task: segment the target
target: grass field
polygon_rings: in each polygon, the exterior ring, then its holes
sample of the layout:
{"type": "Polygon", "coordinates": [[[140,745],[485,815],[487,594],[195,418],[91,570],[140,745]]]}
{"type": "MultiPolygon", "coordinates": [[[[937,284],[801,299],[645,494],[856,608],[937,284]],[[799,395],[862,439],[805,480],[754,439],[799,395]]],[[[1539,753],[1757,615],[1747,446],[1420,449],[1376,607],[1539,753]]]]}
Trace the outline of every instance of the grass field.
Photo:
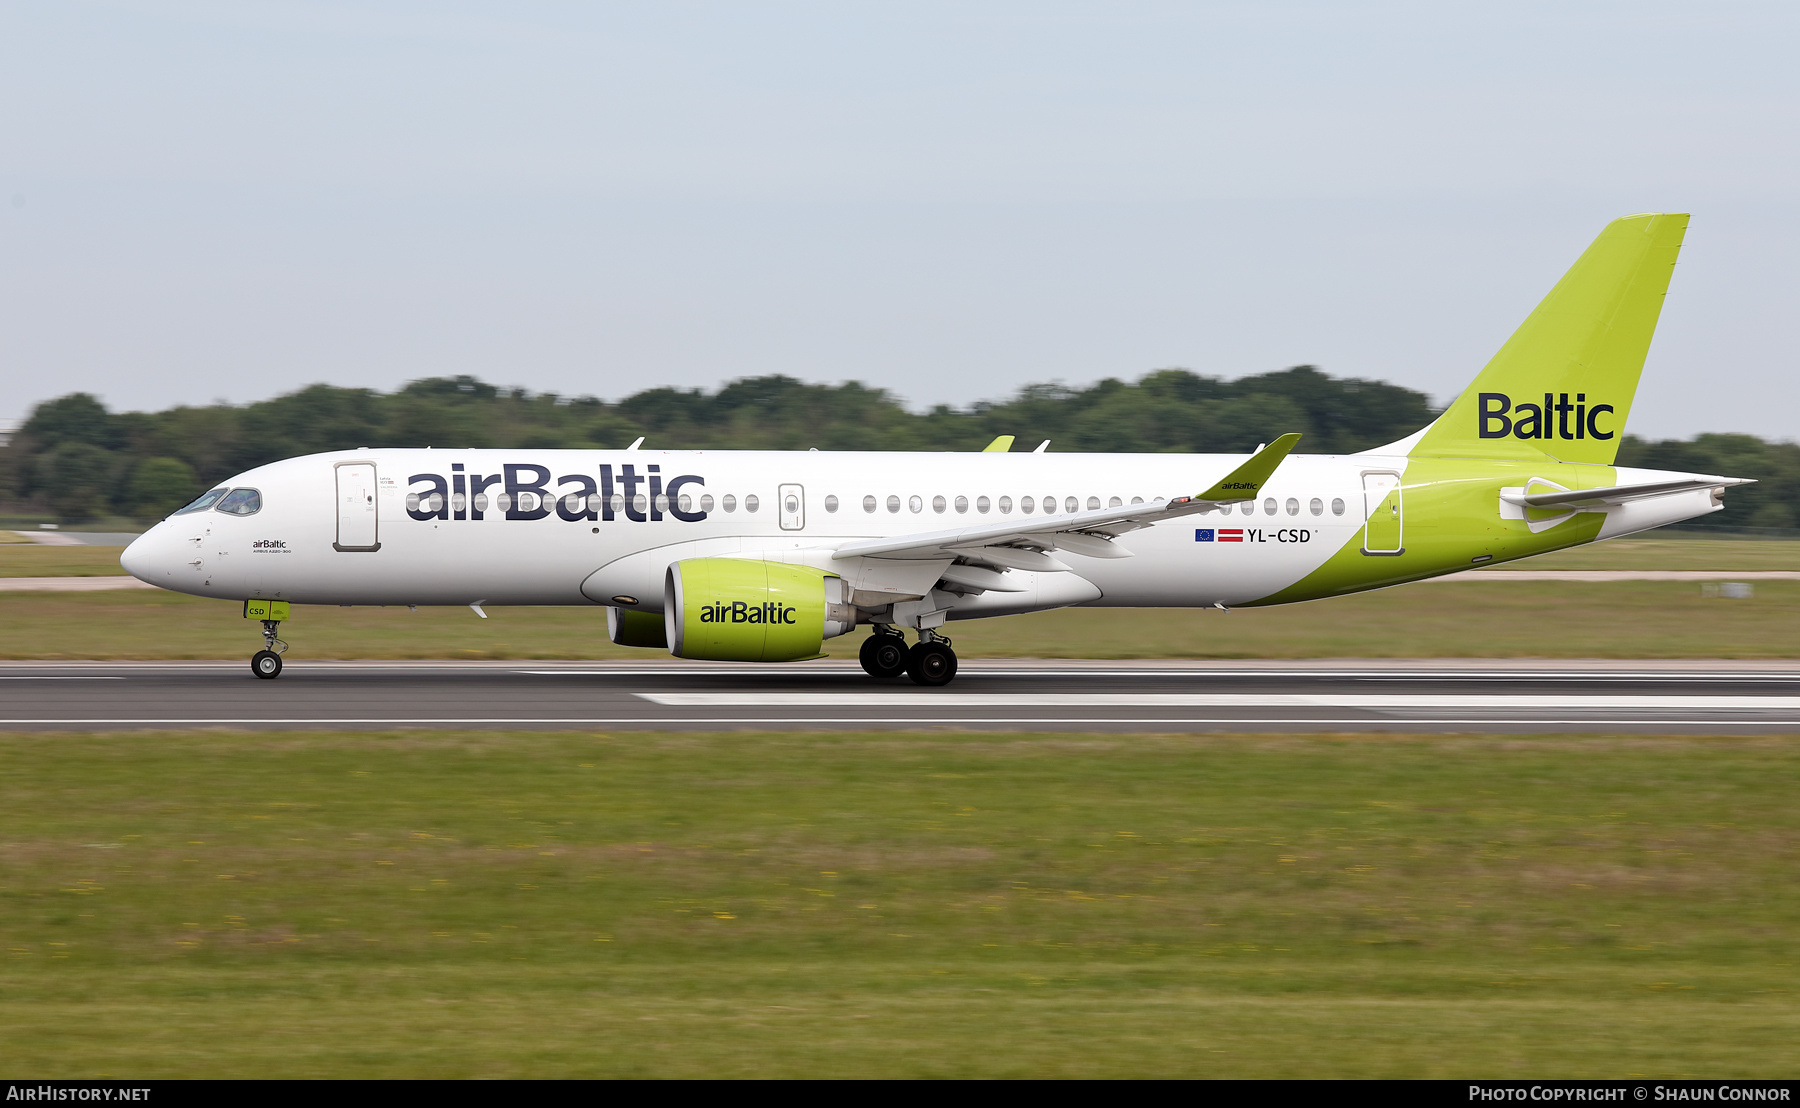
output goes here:
{"type": "Polygon", "coordinates": [[[1603,570],[1800,571],[1800,541],[1686,538],[1672,538],[1665,532],[1641,538],[1626,538],[1564,550],[1496,568],[1493,572],[1503,572],[1508,568],[1532,570],[1603,570]]]}
{"type": "Polygon", "coordinates": [[[38,1076],[1149,1076],[1786,1076],[1800,1063],[1800,808],[1792,803],[1800,746],[1793,738],[1223,737],[919,734],[7,734],[0,772],[6,846],[0,853],[0,1036],[10,1071],[38,1076]]]}
{"type": "Polygon", "coordinates": [[[32,544],[0,544],[0,577],[124,576],[119,558],[123,548],[88,546],[47,546],[32,544]]]}
{"type": "MultiPolygon", "coordinates": [[[[1078,609],[952,624],[947,629],[963,657],[1214,658],[1455,657],[1800,658],[1800,582],[1758,582],[1753,600],[1704,599],[1698,584],[1681,582],[1538,583],[1458,582],[1425,584],[1305,604],[1231,611],[1078,609]]],[[[667,659],[663,652],[615,647],[606,640],[602,612],[591,608],[490,608],[484,621],[465,608],[306,607],[284,626],[294,664],[317,658],[606,658],[667,659]]],[[[149,590],[88,593],[0,593],[0,658],[247,658],[261,643],[257,624],[242,619],[238,604],[149,590]]],[[[825,643],[828,654],[853,658],[861,634],[825,643]]]]}

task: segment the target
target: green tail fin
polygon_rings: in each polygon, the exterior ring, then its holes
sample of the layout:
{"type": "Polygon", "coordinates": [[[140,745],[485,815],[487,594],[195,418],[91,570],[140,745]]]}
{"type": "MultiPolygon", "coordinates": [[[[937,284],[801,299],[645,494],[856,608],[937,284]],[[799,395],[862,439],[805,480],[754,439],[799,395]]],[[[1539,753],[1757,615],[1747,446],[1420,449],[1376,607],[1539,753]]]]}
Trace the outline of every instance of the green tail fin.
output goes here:
{"type": "Polygon", "coordinates": [[[1566,462],[1610,464],[1614,461],[1689,217],[1685,214],[1646,214],[1622,218],[1608,225],[1469,386],[1409,451],[1412,456],[1542,459],[1545,455],[1566,462]]]}

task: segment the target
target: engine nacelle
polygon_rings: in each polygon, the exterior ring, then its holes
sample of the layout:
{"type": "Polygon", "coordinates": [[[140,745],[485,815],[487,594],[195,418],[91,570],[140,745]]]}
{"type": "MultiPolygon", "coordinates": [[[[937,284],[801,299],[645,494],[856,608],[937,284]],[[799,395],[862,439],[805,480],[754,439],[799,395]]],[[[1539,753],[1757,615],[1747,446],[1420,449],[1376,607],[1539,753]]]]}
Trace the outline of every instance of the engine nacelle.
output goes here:
{"type": "Polygon", "coordinates": [[[613,643],[624,646],[647,648],[666,648],[668,644],[664,618],[660,613],[638,611],[613,607],[607,607],[608,636],[613,643]]]}
{"type": "Polygon", "coordinates": [[[822,640],[851,632],[856,625],[856,610],[845,602],[846,592],[842,578],[810,567],[748,559],[700,558],[679,561],[669,566],[665,576],[664,603],[665,634],[671,655],[688,659],[773,662],[800,660],[819,656],[822,640]]]}

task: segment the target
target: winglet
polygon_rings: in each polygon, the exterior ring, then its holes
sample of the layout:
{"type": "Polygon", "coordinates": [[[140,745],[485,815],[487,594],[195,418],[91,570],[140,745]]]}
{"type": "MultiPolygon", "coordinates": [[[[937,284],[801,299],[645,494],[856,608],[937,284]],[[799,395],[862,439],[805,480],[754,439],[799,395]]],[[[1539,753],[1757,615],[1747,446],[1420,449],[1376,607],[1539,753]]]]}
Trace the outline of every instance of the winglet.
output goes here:
{"type": "Polygon", "coordinates": [[[1015,440],[1015,435],[999,435],[981,452],[1009,452],[1015,440]]]}
{"type": "Polygon", "coordinates": [[[1194,499],[1215,502],[1229,502],[1253,499],[1286,456],[1295,448],[1301,437],[1298,432],[1282,435],[1203,493],[1198,494],[1194,499]]]}

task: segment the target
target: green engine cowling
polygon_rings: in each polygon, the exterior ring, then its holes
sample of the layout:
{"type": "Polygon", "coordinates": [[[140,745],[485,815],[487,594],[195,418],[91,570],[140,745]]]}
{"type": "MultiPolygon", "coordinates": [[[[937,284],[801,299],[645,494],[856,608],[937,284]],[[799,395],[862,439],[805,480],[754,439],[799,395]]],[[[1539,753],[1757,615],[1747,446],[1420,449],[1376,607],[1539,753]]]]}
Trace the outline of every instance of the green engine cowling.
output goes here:
{"type": "Polygon", "coordinates": [[[668,644],[663,615],[652,612],[643,612],[610,606],[607,610],[608,636],[613,643],[624,646],[646,648],[666,648],[668,644]]]}
{"type": "Polygon", "coordinates": [[[679,561],[669,566],[665,578],[664,607],[665,632],[670,653],[683,659],[776,662],[818,657],[823,640],[850,632],[856,625],[856,610],[847,603],[842,578],[810,567],[748,559],[704,558],[679,561]]]}

